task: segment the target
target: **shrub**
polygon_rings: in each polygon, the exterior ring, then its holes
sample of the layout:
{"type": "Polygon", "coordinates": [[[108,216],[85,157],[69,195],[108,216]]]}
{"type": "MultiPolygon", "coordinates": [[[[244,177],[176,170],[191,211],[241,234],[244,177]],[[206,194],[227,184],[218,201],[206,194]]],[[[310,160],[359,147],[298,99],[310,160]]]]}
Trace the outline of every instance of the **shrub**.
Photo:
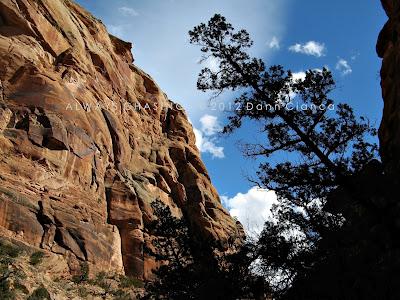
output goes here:
{"type": "Polygon", "coordinates": [[[90,282],[91,284],[96,285],[104,289],[105,293],[109,293],[110,292],[111,284],[106,280],[107,278],[107,273],[102,271],[97,274],[95,279],[90,282]]]}
{"type": "Polygon", "coordinates": [[[140,280],[139,279],[127,276],[121,276],[120,278],[120,282],[119,286],[122,288],[126,288],[135,287],[139,288],[144,286],[143,282],[140,280]]]}
{"type": "Polygon", "coordinates": [[[94,284],[98,285],[106,279],[106,273],[102,271],[103,272],[100,272],[97,274],[95,279],[94,284]]]}
{"type": "Polygon", "coordinates": [[[88,262],[82,262],[80,266],[80,272],[78,275],[74,275],[72,278],[72,280],[73,282],[78,284],[84,282],[88,280],[89,276],[89,267],[87,263],[88,262]]]}
{"type": "Polygon", "coordinates": [[[24,285],[18,280],[14,282],[14,288],[19,290],[23,292],[25,294],[29,294],[29,290],[27,289],[25,285],[24,285]]]}
{"type": "Polygon", "coordinates": [[[7,243],[1,242],[0,243],[0,255],[1,257],[6,256],[13,258],[14,258],[18,257],[21,253],[21,249],[13,245],[7,243]]]}
{"type": "Polygon", "coordinates": [[[1,280],[0,281],[0,293],[1,299],[6,300],[10,300],[15,299],[15,293],[10,287],[10,285],[7,279],[3,279],[1,280]]]}
{"type": "Polygon", "coordinates": [[[129,293],[126,292],[120,289],[116,290],[113,294],[115,300],[128,300],[132,299],[129,294],[129,293]]]}
{"type": "Polygon", "coordinates": [[[48,299],[46,300],[51,300],[51,297],[47,289],[42,285],[35,290],[33,292],[28,298],[27,300],[43,300],[48,299]]]}
{"type": "Polygon", "coordinates": [[[35,266],[41,263],[43,259],[44,255],[44,253],[40,251],[38,251],[34,253],[30,256],[30,264],[34,266],[35,266]]]}
{"type": "Polygon", "coordinates": [[[89,292],[85,287],[79,286],[78,289],[78,295],[83,298],[86,298],[89,294],[89,292]]]}

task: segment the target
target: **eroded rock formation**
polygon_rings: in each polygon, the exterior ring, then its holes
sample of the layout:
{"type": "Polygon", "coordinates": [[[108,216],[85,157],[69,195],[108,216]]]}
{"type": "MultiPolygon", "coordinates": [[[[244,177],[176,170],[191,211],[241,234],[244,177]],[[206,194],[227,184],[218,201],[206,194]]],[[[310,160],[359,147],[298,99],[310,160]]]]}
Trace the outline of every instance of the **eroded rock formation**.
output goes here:
{"type": "Polygon", "coordinates": [[[227,249],[239,241],[242,235],[241,226],[235,222],[223,208],[195,145],[195,136],[184,112],[167,98],[150,76],[134,65],[130,44],[108,34],[103,24],[75,3],[67,0],[0,0],[0,234],[17,239],[57,254],[68,263],[71,272],[77,269],[81,261],[88,261],[91,270],[117,271],[143,278],[149,277],[156,261],[143,253],[143,245],[150,242],[152,236],[145,226],[154,219],[150,203],[158,198],[170,206],[175,215],[187,217],[198,240],[215,240],[222,249],[227,249]]]}

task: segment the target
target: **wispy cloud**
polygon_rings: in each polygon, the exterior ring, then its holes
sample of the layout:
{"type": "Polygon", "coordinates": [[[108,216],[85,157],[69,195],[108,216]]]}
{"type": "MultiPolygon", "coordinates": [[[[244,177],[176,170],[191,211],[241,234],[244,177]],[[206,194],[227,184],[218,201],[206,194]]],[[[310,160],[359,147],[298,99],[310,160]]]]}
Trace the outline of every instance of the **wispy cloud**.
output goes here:
{"type": "Polygon", "coordinates": [[[124,30],[123,26],[119,25],[115,25],[107,24],[106,25],[108,32],[115,36],[120,37],[122,37],[124,34],[124,30]]]}
{"type": "Polygon", "coordinates": [[[360,54],[358,53],[356,54],[355,54],[351,56],[351,60],[353,60],[353,61],[357,59],[360,54]]]}
{"type": "Polygon", "coordinates": [[[200,152],[206,153],[210,153],[213,158],[225,158],[224,151],[224,147],[217,145],[217,139],[216,134],[222,130],[222,127],[219,122],[217,117],[211,115],[205,114],[200,119],[201,127],[200,129],[194,128],[194,132],[196,137],[196,146],[199,148],[200,152]]]}
{"type": "Polygon", "coordinates": [[[280,48],[280,43],[279,39],[275,36],[273,36],[271,40],[268,44],[268,47],[271,49],[279,50],[280,48]]]}
{"type": "Polygon", "coordinates": [[[216,134],[217,133],[221,132],[222,128],[221,124],[219,122],[217,117],[215,116],[210,115],[206,114],[200,118],[200,122],[202,126],[201,129],[207,136],[211,136],[216,134]]]}
{"type": "Polygon", "coordinates": [[[215,57],[211,56],[204,60],[201,60],[200,58],[199,63],[203,63],[203,66],[208,68],[213,72],[217,72],[219,69],[219,63],[217,59],[215,57]]]}
{"type": "Polygon", "coordinates": [[[121,7],[119,7],[118,10],[121,14],[125,16],[129,16],[134,17],[139,16],[139,14],[135,9],[125,6],[121,7]]]}
{"type": "Polygon", "coordinates": [[[222,204],[229,210],[230,214],[238,219],[242,224],[249,235],[256,235],[260,233],[266,220],[273,218],[271,210],[273,205],[278,203],[275,192],[253,187],[245,193],[239,193],[231,198],[225,196],[221,196],[222,204]]]}
{"type": "Polygon", "coordinates": [[[290,51],[307,55],[311,55],[316,57],[320,57],[325,55],[326,49],[325,44],[314,41],[309,41],[303,44],[299,43],[297,43],[289,47],[289,51],[290,51]]]}
{"type": "Polygon", "coordinates": [[[338,70],[343,76],[348,75],[351,73],[352,73],[352,69],[350,65],[347,60],[343,59],[344,58],[339,58],[339,59],[336,65],[336,70],[338,70]]]}

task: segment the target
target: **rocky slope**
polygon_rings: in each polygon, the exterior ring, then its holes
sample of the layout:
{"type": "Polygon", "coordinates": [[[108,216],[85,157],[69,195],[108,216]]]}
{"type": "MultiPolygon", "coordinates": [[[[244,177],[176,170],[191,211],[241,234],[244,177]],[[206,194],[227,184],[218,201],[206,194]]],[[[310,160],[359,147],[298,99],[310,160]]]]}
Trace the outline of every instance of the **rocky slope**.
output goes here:
{"type": "Polygon", "coordinates": [[[1,273],[0,288],[0,298],[18,300],[35,299],[70,300],[88,299],[92,300],[131,299],[141,299],[144,293],[144,284],[141,280],[129,277],[113,272],[98,272],[96,275],[89,278],[87,273],[82,273],[73,277],[69,276],[63,276],[63,271],[66,267],[65,264],[61,263],[58,255],[50,252],[45,253],[15,239],[0,238],[0,269],[1,273]]]}
{"type": "Polygon", "coordinates": [[[175,215],[187,217],[198,241],[214,240],[224,251],[239,242],[243,234],[241,228],[222,207],[217,193],[200,158],[192,128],[183,110],[168,99],[149,75],[134,65],[130,44],[108,34],[104,25],[81,7],[69,0],[0,0],[0,235],[43,249],[65,264],[65,268],[57,272],[76,273],[83,261],[88,262],[90,272],[105,271],[120,272],[140,278],[149,278],[156,264],[153,258],[143,253],[143,244],[149,244],[153,237],[146,227],[154,218],[150,204],[157,198],[169,205],[175,215]]]}

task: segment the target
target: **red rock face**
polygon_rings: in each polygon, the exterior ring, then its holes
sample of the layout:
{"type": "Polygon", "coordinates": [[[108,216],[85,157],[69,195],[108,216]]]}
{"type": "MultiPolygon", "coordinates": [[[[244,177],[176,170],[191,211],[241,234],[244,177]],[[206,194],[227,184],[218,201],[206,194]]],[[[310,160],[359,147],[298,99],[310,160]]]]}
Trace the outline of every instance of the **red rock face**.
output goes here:
{"type": "Polygon", "coordinates": [[[83,261],[88,261],[91,271],[101,270],[120,272],[148,279],[155,264],[154,260],[143,253],[143,245],[152,239],[146,227],[154,218],[150,204],[157,198],[169,205],[175,215],[186,217],[200,239],[217,241],[222,249],[227,249],[239,241],[243,235],[241,228],[222,207],[217,193],[210,180],[195,144],[195,137],[184,111],[168,99],[149,75],[132,64],[131,44],[109,35],[102,23],[72,1],[52,0],[0,0],[0,233],[60,255],[67,260],[72,271],[83,261]]]}
{"type": "Polygon", "coordinates": [[[400,111],[400,75],[399,71],[400,65],[400,2],[396,0],[382,0],[382,4],[389,18],[379,35],[377,46],[377,52],[379,57],[383,58],[381,72],[381,78],[382,96],[384,100],[384,108],[382,121],[379,130],[380,148],[382,159],[386,167],[387,171],[398,176],[400,169],[400,116],[398,112],[400,111]]]}

